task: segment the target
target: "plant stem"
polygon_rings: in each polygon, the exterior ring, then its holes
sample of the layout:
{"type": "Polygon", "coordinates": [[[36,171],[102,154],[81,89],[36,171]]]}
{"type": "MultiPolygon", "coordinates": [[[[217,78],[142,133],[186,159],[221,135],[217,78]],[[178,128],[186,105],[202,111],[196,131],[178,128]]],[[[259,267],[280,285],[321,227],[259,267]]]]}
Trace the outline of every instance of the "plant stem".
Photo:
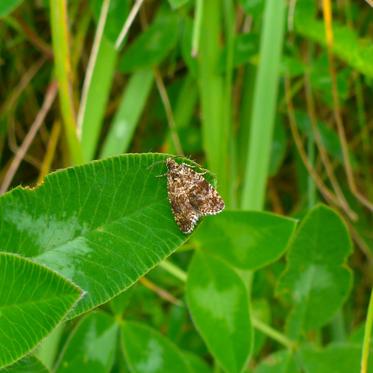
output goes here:
{"type": "Polygon", "coordinates": [[[295,350],[295,343],[288,338],[284,335],[258,319],[253,316],[251,316],[251,320],[254,327],[273,339],[286,347],[291,350],[295,350]]]}
{"type": "Polygon", "coordinates": [[[368,362],[372,331],[373,323],[373,289],[372,287],[370,298],[368,309],[367,317],[365,325],[365,329],[364,336],[362,351],[361,366],[361,373],[367,373],[368,371],[368,362]]]}
{"type": "Polygon", "coordinates": [[[50,17],[53,47],[55,70],[55,74],[58,83],[60,106],[67,142],[69,149],[72,164],[79,164],[83,162],[80,144],[77,135],[77,129],[75,113],[73,103],[72,89],[70,80],[71,76],[70,51],[68,39],[67,5],[65,0],[50,0],[50,9],[51,17],[50,17]]]}
{"type": "Polygon", "coordinates": [[[203,10],[203,1],[205,0],[196,0],[195,11],[193,30],[192,47],[192,56],[195,57],[197,56],[199,49],[200,34],[203,10]]]}
{"type": "Polygon", "coordinates": [[[134,4],[120,33],[115,43],[115,50],[119,50],[134,20],[135,19],[138,12],[139,11],[144,0],[136,0],[135,4],[134,4]]]}
{"type": "Polygon", "coordinates": [[[187,278],[187,276],[186,272],[182,270],[178,267],[169,261],[167,259],[159,264],[161,268],[162,268],[183,282],[186,282],[187,278]]]}
{"type": "Polygon", "coordinates": [[[2,183],[0,187],[0,194],[4,194],[9,187],[21,163],[33,141],[37,133],[41,127],[56,97],[57,89],[55,82],[52,82],[47,91],[44,100],[43,104],[35,119],[17,152],[10,165],[5,175],[2,183]]]}

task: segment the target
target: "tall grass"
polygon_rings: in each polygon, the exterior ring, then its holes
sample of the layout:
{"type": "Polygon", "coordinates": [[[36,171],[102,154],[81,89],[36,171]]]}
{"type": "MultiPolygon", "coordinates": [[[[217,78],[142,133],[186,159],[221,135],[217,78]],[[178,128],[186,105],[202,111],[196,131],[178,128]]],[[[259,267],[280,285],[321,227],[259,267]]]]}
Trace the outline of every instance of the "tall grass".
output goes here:
{"type": "Polygon", "coordinates": [[[110,4],[110,0],[105,0],[102,4],[98,25],[92,48],[89,62],[86,73],[83,89],[78,119],[78,127],[81,134],[81,139],[83,156],[85,161],[89,161],[94,158],[100,134],[103,124],[103,120],[110,92],[117,59],[117,52],[111,42],[107,40],[104,34],[104,30],[110,4]]]}
{"type": "Polygon", "coordinates": [[[68,28],[67,5],[65,0],[50,0],[50,19],[52,35],[52,43],[54,55],[54,59],[55,73],[59,89],[59,97],[61,114],[63,119],[64,128],[72,163],[78,164],[83,162],[83,158],[80,143],[77,134],[77,128],[76,115],[73,100],[71,80],[72,76],[70,56],[69,35],[68,28]]]}
{"type": "MultiPolygon", "coordinates": [[[[252,113],[251,114],[249,141],[247,152],[247,160],[241,204],[243,209],[254,209],[259,210],[264,207],[266,186],[268,175],[268,171],[273,131],[275,119],[275,112],[279,80],[279,71],[283,40],[285,21],[285,4],[284,0],[267,0],[265,6],[264,19],[261,34],[259,64],[255,84],[252,113]]],[[[248,102],[243,101],[248,106],[248,102]]]]}

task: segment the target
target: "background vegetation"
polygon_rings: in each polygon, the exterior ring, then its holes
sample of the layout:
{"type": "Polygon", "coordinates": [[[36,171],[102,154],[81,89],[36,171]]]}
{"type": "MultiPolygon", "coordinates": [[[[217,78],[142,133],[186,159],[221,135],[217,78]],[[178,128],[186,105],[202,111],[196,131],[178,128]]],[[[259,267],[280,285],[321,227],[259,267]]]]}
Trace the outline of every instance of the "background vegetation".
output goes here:
{"type": "Polygon", "coordinates": [[[373,372],[371,333],[373,320],[372,271],[373,262],[372,105],[373,83],[372,4],[368,1],[336,0],[93,0],[77,1],[55,0],[1,0],[0,7],[0,191],[0,247],[0,366],[4,371],[129,372],[373,372]],[[212,172],[205,175],[220,191],[228,207],[221,215],[204,219],[190,238],[179,231],[170,212],[164,175],[166,153],[189,157],[212,172]],[[14,188],[19,184],[38,188],[14,188]],[[51,171],[71,167],[47,176],[51,171]]]}

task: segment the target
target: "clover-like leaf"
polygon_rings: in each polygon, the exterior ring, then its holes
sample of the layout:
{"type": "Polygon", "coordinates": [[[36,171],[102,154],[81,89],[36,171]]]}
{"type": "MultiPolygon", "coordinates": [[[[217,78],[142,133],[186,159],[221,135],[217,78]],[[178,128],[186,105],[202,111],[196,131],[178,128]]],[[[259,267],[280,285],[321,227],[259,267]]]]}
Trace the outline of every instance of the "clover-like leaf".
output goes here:
{"type": "Polygon", "coordinates": [[[288,324],[290,334],[297,337],[301,330],[307,330],[320,327],[330,320],[345,300],[351,288],[352,275],[345,263],[347,257],[351,252],[351,243],[346,226],[340,217],[331,209],[323,205],[318,205],[309,212],[302,222],[290,246],[287,257],[288,261],[287,267],[278,283],[278,293],[294,305],[288,324]]]}
{"type": "Polygon", "coordinates": [[[122,344],[125,356],[131,372],[138,373],[162,373],[167,372],[192,373],[191,369],[183,354],[169,339],[147,326],[139,323],[126,321],[121,329],[122,333],[122,344]]]}
{"type": "MultiPolygon", "coordinates": [[[[45,337],[49,334],[52,330],[65,316],[80,296],[80,291],[77,287],[54,272],[38,264],[14,254],[0,252],[0,368],[11,364],[25,355],[30,351],[45,337]]],[[[23,362],[18,365],[23,367],[23,362]]]]}
{"type": "MultiPolygon", "coordinates": [[[[303,347],[300,353],[301,358],[300,360],[305,373],[325,373],[334,372],[343,373],[360,372],[361,352],[361,345],[346,343],[334,343],[323,349],[317,349],[310,347],[303,347]]],[[[373,371],[373,362],[371,358],[367,368],[367,372],[373,371]]]]}
{"type": "Polygon", "coordinates": [[[188,306],[197,329],[205,341],[212,354],[227,372],[241,372],[248,360],[252,347],[252,330],[249,311],[248,291],[241,277],[231,268],[222,261],[202,252],[197,252],[193,259],[188,272],[188,276],[186,293],[188,306]]]}
{"type": "Polygon", "coordinates": [[[104,303],[130,286],[147,272],[172,253],[188,237],[180,232],[174,220],[167,197],[166,179],[162,174],[166,172],[165,160],[168,155],[146,154],[136,154],[116,157],[56,172],[46,177],[44,184],[33,190],[17,188],[0,198],[0,246],[2,250],[20,253],[48,266],[74,282],[86,292],[85,297],[79,303],[71,316],[79,314],[104,303]]]}
{"type": "Polygon", "coordinates": [[[101,373],[110,372],[114,360],[118,330],[118,326],[113,317],[101,312],[93,312],[84,317],[71,333],[70,337],[67,341],[64,349],[63,354],[59,360],[58,367],[54,370],[58,373],[66,372],[90,372],[101,373]]]}
{"type": "Polygon", "coordinates": [[[28,355],[20,360],[16,362],[16,363],[1,370],[2,373],[49,373],[50,371],[45,367],[41,361],[34,356],[32,355],[28,355]]]}
{"type": "Polygon", "coordinates": [[[292,352],[283,350],[280,350],[270,355],[266,358],[255,368],[254,373],[296,373],[300,372],[297,368],[294,357],[292,352]]]}
{"type": "Polygon", "coordinates": [[[295,220],[268,213],[243,211],[224,211],[224,212],[212,218],[207,218],[193,237],[193,240],[206,251],[212,255],[217,256],[232,265],[241,269],[250,270],[258,269],[278,259],[285,251],[296,224],[295,220]]]}

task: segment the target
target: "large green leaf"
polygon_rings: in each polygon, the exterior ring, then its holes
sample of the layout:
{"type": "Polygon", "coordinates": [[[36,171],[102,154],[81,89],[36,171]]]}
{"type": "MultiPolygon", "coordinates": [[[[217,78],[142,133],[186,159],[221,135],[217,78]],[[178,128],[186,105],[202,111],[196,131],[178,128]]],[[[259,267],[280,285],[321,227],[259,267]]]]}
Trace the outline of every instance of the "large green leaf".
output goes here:
{"type": "Polygon", "coordinates": [[[67,342],[57,368],[55,371],[59,373],[62,372],[71,373],[90,372],[101,373],[110,372],[114,359],[116,348],[117,335],[118,331],[118,326],[113,318],[102,312],[94,312],[83,318],[73,331],[67,342]]]}
{"type": "Polygon", "coordinates": [[[14,364],[1,370],[2,373],[49,373],[49,371],[43,364],[43,363],[34,356],[30,355],[18,361],[14,364]]]}
{"type": "Polygon", "coordinates": [[[350,291],[352,276],[345,263],[347,257],[351,252],[351,243],[346,226],[340,217],[331,209],[322,205],[318,205],[309,212],[302,222],[291,244],[288,254],[288,264],[278,283],[278,293],[292,303],[294,307],[289,320],[290,333],[296,336],[302,330],[307,330],[320,327],[330,320],[343,303],[350,291]]]}
{"type": "Polygon", "coordinates": [[[197,329],[205,341],[210,351],[216,359],[227,372],[240,372],[245,367],[252,347],[252,331],[249,310],[248,292],[240,276],[231,268],[221,261],[207,254],[197,252],[194,256],[188,272],[187,288],[186,289],[187,301],[192,317],[197,329]]]}
{"type": "Polygon", "coordinates": [[[124,53],[119,65],[121,72],[131,72],[152,67],[160,63],[169,53],[176,44],[178,39],[179,29],[179,21],[177,16],[170,14],[171,15],[166,15],[157,20],[132,43],[124,53]]]}
{"type": "MultiPolygon", "coordinates": [[[[301,349],[301,360],[305,373],[329,373],[331,372],[342,373],[360,372],[361,350],[361,346],[352,344],[333,344],[322,350],[309,347],[301,349]]],[[[373,371],[373,360],[370,359],[367,372],[373,371]]]]}
{"type": "Polygon", "coordinates": [[[80,291],[77,287],[50,270],[25,258],[9,253],[0,253],[0,367],[11,364],[33,349],[65,316],[80,296],[80,291]]]}
{"type": "Polygon", "coordinates": [[[165,154],[134,154],[121,156],[68,169],[51,174],[46,178],[44,184],[33,190],[17,188],[0,198],[0,246],[3,250],[15,252],[31,257],[62,274],[80,286],[87,293],[74,310],[73,316],[102,304],[133,284],[138,279],[174,251],[187,238],[179,230],[173,218],[167,196],[166,177],[158,177],[166,172],[165,154]]]}
{"type": "Polygon", "coordinates": [[[126,321],[122,328],[122,344],[125,356],[131,372],[138,373],[172,373],[176,372],[181,373],[191,373],[189,366],[181,351],[167,338],[149,327],[139,323],[131,322],[126,321]]]}
{"type": "Polygon", "coordinates": [[[296,221],[291,219],[268,213],[241,211],[226,211],[213,218],[207,218],[193,237],[198,245],[211,254],[227,261],[232,265],[242,269],[257,269],[269,264],[279,258],[285,251],[287,247],[289,239],[295,228],[296,221]]]}

